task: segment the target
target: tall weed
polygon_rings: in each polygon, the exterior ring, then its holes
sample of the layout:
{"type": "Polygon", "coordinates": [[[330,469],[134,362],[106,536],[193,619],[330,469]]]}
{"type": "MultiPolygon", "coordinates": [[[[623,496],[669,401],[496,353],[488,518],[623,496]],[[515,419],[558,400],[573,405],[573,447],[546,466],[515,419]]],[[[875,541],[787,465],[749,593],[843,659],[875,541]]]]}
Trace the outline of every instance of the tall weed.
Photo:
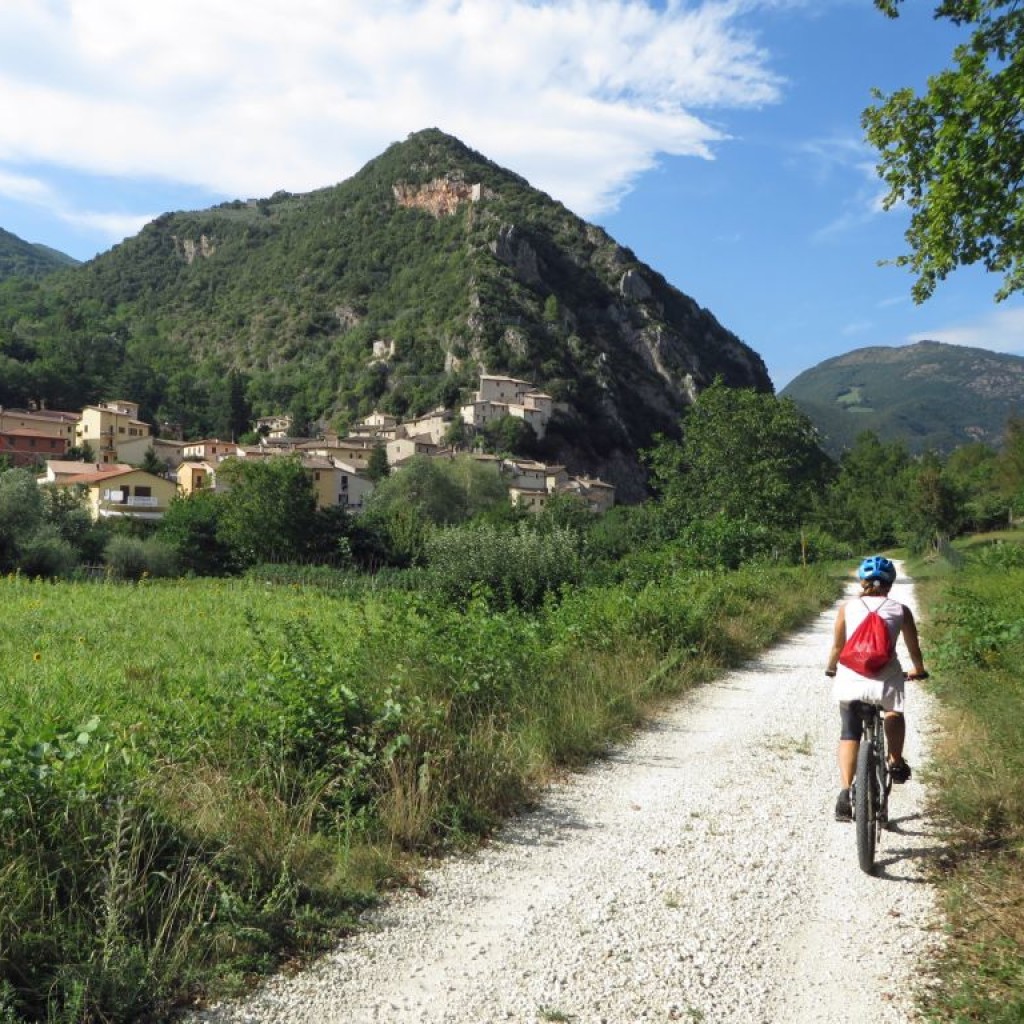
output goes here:
{"type": "Polygon", "coordinates": [[[933,670],[932,687],[942,701],[943,729],[935,757],[936,804],[949,829],[949,851],[942,878],[952,933],[938,968],[940,984],[930,990],[926,1008],[932,1020],[945,1022],[1021,1020],[1024,1009],[1024,793],[1020,785],[1024,763],[1024,545],[1001,544],[968,546],[956,574],[939,575],[925,589],[926,600],[933,610],[926,622],[926,648],[933,670]]]}

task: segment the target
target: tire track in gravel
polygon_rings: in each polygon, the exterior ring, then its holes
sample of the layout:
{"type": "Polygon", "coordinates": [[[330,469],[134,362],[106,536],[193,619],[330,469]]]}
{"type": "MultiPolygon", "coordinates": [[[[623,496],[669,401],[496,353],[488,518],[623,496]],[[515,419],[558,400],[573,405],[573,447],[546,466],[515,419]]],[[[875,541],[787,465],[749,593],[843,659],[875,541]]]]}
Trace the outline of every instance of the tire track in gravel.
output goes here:
{"type": "MultiPolygon", "coordinates": [[[[861,1020],[897,1024],[913,1021],[913,990],[940,939],[934,891],[925,879],[929,861],[940,851],[936,828],[925,816],[920,778],[895,789],[890,807],[897,829],[882,836],[877,877],[858,869],[852,826],[833,822],[838,715],[823,673],[834,613],[830,609],[808,627],[745,667],[689,694],[609,758],[547,791],[539,809],[511,822],[478,853],[446,859],[423,877],[423,895],[400,892],[366,915],[367,930],[342,942],[333,953],[297,977],[272,979],[244,1003],[215,1007],[191,1018],[206,1024],[371,1024],[472,1024],[566,1020],[589,1024],[684,1020],[736,1024],[827,1024],[861,1020]]],[[[926,761],[932,701],[916,686],[909,692],[907,758],[917,769],[926,761]]],[[[912,587],[900,579],[892,596],[913,606],[912,587]]]]}

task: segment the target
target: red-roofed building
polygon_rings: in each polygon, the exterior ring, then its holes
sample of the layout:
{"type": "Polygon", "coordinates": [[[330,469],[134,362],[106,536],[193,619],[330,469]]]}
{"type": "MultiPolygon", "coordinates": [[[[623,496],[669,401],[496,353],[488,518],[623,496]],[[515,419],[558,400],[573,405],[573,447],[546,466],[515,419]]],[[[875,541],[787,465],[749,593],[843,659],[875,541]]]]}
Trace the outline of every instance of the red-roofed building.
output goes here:
{"type": "Polygon", "coordinates": [[[0,458],[5,457],[13,467],[33,467],[49,459],[59,459],[67,453],[68,442],[65,437],[54,436],[45,432],[25,427],[16,427],[0,430],[0,458]]]}

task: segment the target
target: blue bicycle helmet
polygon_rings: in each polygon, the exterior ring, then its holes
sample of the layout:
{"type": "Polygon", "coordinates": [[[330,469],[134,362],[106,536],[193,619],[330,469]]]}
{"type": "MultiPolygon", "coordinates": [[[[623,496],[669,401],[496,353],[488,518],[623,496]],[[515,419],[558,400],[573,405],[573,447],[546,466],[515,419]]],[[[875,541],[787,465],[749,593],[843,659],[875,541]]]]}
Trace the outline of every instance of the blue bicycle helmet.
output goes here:
{"type": "Polygon", "coordinates": [[[865,558],[857,570],[857,578],[862,581],[878,579],[890,584],[895,581],[897,574],[894,564],[888,559],[879,555],[865,558]]]}

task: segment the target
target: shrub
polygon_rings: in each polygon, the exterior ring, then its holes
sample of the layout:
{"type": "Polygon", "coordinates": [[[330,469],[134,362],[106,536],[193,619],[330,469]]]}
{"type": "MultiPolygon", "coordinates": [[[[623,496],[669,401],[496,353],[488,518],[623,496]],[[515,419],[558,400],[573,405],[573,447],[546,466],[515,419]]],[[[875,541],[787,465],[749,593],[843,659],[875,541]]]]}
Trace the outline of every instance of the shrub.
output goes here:
{"type": "Polygon", "coordinates": [[[23,574],[33,577],[38,576],[50,578],[70,576],[78,562],[78,553],[72,544],[63,538],[51,527],[44,527],[22,544],[19,560],[19,569],[23,574]]]}
{"type": "Polygon", "coordinates": [[[104,554],[108,572],[113,577],[124,580],[141,580],[144,576],[157,577],[168,577],[176,575],[178,571],[177,555],[171,547],[156,538],[145,540],[127,536],[114,536],[107,545],[104,554]]]}
{"type": "Polygon", "coordinates": [[[128,580],[139,580],[146,570],[144,542],[137,538],[122,536],[115,536],[108,543],[104,552],[104,558],[109,574],[116,578],[128,580]]]}
{"type": "Polygon", "coordinates": [[[568,585],[578,584],[582,580],[584,563],[580,535],[573,530],[559,526],[540,533],[524,522],[511,529],[485,525],[438,530],[427,538],[427,559],[432,583],[449,601],[465,603],[476,593],[485,592],[491,604],[497,607],[536,608],[549,595],[568,585]]]}

